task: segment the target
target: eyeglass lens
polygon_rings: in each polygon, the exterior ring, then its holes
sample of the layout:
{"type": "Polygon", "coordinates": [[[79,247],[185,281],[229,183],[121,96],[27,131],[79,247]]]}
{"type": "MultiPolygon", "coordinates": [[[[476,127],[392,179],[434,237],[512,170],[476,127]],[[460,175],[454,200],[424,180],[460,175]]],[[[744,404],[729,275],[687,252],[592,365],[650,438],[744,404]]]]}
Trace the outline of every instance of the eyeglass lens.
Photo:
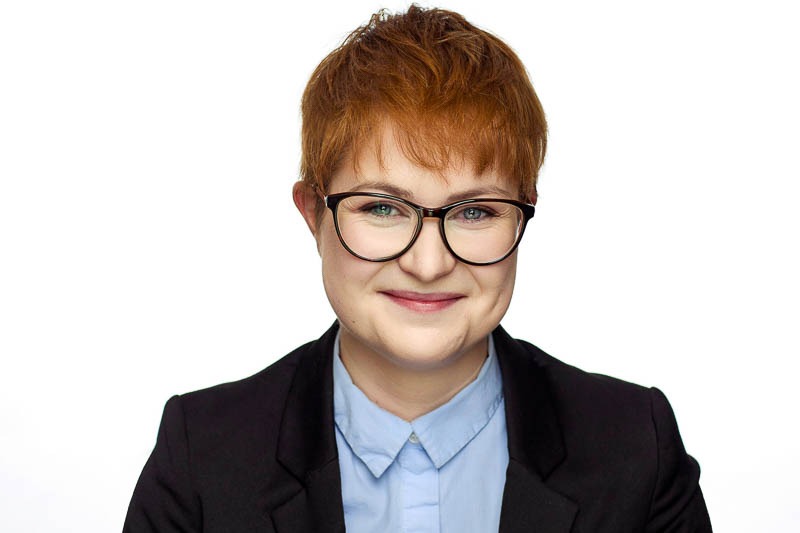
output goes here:
{"type": "MultiPolygon", "coordinates": [[[[380,260],[394,256],[406,249],[414,238],[419,224],[419,213],[412,206],[397,200],[356,195],[346,198],[339,202],[337,210],[338,225],[341,238],[354,253],[369,260],[380,260]]],[[[463,204],[448,211],[443,224],[446,241],[453,252],[462,259],[476,263],[490,263],[502,258],[516,245],[525,220],[523,211],[513,204],[491,201],[463,204]]]]}

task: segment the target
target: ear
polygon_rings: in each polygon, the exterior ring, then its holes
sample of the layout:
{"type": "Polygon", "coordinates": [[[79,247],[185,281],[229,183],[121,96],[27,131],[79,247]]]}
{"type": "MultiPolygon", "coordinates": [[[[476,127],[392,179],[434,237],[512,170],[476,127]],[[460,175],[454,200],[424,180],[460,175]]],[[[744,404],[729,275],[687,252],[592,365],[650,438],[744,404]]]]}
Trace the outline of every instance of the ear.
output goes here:
{"type": "Polygon", "coordinates": [[[303,217],[312,234],[316,237],[318,227],[317,212],[319,197],[310,185],[298,180],[293,187],[293,200],[298,210],[303,217]]]}

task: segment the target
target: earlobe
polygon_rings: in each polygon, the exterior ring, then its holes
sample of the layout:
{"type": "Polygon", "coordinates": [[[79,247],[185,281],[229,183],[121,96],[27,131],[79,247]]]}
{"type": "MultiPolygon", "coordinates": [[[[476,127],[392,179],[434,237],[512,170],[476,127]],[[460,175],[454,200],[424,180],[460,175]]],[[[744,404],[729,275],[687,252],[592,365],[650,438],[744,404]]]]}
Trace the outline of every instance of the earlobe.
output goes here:
{"type": "Polygon", "coordinates": [[[311,186],[301,181],[299,181],[294,184],[292,193],[294,202],[298,210],[303,217],[312,234],[316,237],[318,224],[317,217],[317,203],[320,199],[311,186]]]}

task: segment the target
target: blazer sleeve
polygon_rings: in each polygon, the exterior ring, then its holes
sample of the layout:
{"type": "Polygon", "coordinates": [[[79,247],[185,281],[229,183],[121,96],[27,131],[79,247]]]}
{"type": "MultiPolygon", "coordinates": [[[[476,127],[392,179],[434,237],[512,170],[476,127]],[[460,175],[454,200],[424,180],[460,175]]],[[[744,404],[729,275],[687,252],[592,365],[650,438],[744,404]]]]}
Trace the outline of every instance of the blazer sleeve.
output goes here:
{"type": "Polygon", "coordinates": [[[656,388],[651,388],[651,411],[658,444],[657,454],[658,458],[657,475],[652,497],[649,518],[646,530],[649,533],[704,533],[712,531],[709,516],[699,484],[700,469],[698,463],[686,452],[680,436],[674,414],[664,394],[656,388]]]}
{"type": "Polygon", "coordinates": [[[180,396],[174,396],[166,403],[155,447],[144,467],[132,496],[123,528],[123,533],[148,533],[152,532],[165,533],[179,532],[183,533],[198,532],[202,530],[202,518],[200,500],[193,487],[190,457],[184,413],[180,396]]]}

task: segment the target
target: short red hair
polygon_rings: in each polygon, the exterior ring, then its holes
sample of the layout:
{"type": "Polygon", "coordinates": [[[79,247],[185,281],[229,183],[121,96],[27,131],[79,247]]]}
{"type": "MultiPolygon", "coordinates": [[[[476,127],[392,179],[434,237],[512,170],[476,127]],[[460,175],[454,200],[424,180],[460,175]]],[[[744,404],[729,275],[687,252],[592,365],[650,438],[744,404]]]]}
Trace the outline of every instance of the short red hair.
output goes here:
{"type": "Polygon", "coordinates": [[[391,14],[383,10],[373,15],[368,23],[353,32],[321,62],[312,75],[302,98],[302,146],[301,179],[325,192],[330,179],[344,160],[373,140],[386,121],[392,123],[400,149],[413,162],[425,168],[440,171],[457,162],[470,162],[479,174],[491,168],[508,178],[519,190],[520,199],[535,202],[537,177],[546,151],[546,120],[541,106],[523,65],[511,48],[498,38],[472,25],[457,13],[439,9],[425,9],[412,4],[406,13],[391,14]]]}

